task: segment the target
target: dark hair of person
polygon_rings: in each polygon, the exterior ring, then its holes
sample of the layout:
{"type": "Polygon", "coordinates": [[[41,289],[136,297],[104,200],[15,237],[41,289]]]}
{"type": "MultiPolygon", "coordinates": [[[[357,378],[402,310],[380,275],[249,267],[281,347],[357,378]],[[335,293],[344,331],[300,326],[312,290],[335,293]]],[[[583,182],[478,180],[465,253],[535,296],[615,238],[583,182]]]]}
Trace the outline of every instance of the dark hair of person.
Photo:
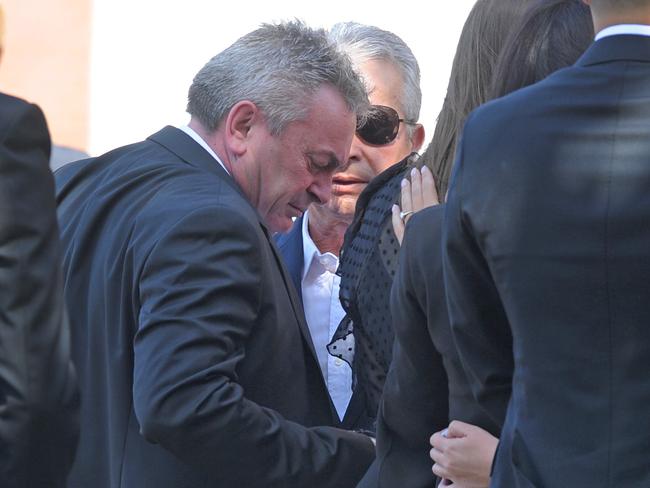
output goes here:
{"type": "Polygon", "coordinates": [[[433,171],[439,196],[444,199],[453,162],[457,139],[461,131],[466,118],[473,109],[488,100],[493,71],[504,43],[513,26],[517,24],[529,0],[477,0],[463,26],[453,63],[446,95],[443,105],[438,117],[432,140],[417,164],[425,164],[433,171]]]}
{"type": "Polygon", "coordinates": [[[518,89],[540,81],[555,71],[574,64],[594,39],[594,29],[589,7],[580,0],[538,0],[526,12],[519,27],[511,34],[495,68],[491,93],[491,98],[498,98],[518,89]]]}

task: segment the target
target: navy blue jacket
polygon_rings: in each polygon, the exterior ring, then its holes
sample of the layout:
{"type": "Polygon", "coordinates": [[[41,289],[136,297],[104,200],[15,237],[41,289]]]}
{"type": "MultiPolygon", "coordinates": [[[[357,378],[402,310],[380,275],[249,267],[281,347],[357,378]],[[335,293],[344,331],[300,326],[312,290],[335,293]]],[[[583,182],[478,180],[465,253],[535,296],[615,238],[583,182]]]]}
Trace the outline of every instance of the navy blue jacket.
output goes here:
{"type": "Polygon", "coordinates": [[[650,138],[650,37],[623,35],[596,40],[574,66],[556,72],[541,82],[479,107],[467,120],[458,150],[445,216],[443,267],[453,336],[476,398],[497,424],[504,420],[491,486],[553,488],[561,486],[633,488],[650,486],[650,380],[650,138]]]}
{"type": "Polygon", "coordinates": [[[69,164],[57,172],[58,208],[64,252],[65,294],[70,307],[74,358],[79,367],[82,399],[80,447],[70,479],[70,488],[187,488],[244,486],[249,488],[353,486],[375,455],[368,438],[336,428],[336,415],[321,374],[298,297],[267,228],[231,178],[207,152],[181,130],[167,127],[143,142],[115,150],[97,158],[69,164]]]}

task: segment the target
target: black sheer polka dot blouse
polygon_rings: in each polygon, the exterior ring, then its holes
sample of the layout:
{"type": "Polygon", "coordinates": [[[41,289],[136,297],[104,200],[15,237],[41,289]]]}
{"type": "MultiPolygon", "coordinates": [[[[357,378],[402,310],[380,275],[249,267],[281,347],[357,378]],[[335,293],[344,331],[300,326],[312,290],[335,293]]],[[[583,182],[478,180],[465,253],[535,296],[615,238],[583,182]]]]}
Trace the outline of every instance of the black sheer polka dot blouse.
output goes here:
{"type": "Polygon", "coordinates": [[[340,301],[346,313],[328,346],[329,353],[346,361],[353,367],[353,390],[360,390],[365,397],[367,414],[374,420],[377,411],[382,390],[391,360],[394,337],[389,306],[390,291],[397,268],[398,253],[400,246],[392,228],[391,213],[392,204],[399,203],[401,181],[415,164],[418,155],[414,153],[392,166],[373,179],[360,196],[356,206],[354,220],[346,233],[337,272],[341,277],[340,290],[340,301]]]}

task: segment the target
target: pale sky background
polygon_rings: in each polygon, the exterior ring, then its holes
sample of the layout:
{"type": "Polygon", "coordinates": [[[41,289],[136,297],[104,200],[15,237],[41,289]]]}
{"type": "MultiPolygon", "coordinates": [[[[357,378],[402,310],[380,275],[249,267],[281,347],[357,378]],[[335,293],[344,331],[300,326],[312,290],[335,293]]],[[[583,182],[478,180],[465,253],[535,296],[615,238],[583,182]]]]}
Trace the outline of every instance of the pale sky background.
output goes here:
{"type": "Polygon", "coordinates": [[[166,124],[179,125],[189,120],[185,110],[187,90],[195,73],[214,55],[262,23],[298,18],[313,26],[326,28],[339,21],[353,21],[374,25],[396,33],[410,46],[419,62],[422,74],[423,104],[419,120],[425,125],[427,144],[432,134],[435,120],[444,98],[452,61],[460,31],[474,0],[433,1],[333,0],[326,2],[311,2],[307,0],[290,0],[231,2],[216,0],[93,0],[90,93],[90,154],[97,155],[116,147],[143,139],[166,124]]]}

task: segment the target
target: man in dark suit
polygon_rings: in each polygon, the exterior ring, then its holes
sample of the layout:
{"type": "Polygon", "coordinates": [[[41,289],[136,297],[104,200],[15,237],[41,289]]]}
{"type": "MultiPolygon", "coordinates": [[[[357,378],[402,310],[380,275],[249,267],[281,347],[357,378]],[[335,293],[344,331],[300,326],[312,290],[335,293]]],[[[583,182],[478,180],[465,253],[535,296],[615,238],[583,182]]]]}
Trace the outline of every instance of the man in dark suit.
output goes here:
{"type": "Polygon", "coordinates": [[[78,432],[78,397],[70,353],[70,339],[63,301],[57,221],[55,212],[54,183],[49,167],[50,139],[44,116],[38,107],[14,97],[0,93],[0,484],[3,488],[48,487],[63,487],[74,456],[78,432]]]}
{"type": "Polygon", "coordinates": [[[348,61],[330,45],[325,34],[296,22],[265,26],[245,36],[207,63],[196,76],[189,92],[190,125],[180,129],[166,127],[143,142],[63,167],[57,174],[59,213],[64,245],[65,293],[74,310],[72,316],[74,357],[80,367],[83,405],[80,450],[71,474],[70,487],[174,488],[223,487],[353,487],[374,456],[374,445],[367,436],[334,428],[338,423],[321,374],[298,297],[270,234],[287,230],[312,201],[325,202],[330,195],[332,173],[346,161],[359,108],[365,104],[364,88],[348,61]]]}
{"type": "MultiPolygon", "coordinates": [[[[327,204],[312,204],[303,217],[297,219],[289,232],[275,237],[296,287],[300,292],[311,336],[316,348],[323,374],[343,428],[373,431],[376,412],[366,411],[363,391],[352,391],[352,372],[349,364],[340,358],[329,355],[326,347],[345,314],[339,299],[340,277],[335,274],[345,233],[353,218],[358,197],[373,177],[420,148],[424,138],[424,129],[421,124],[398,123],[395,137],[384,143],[372,144],[355,134],[346,168],[334,175],[332,195],[327,204]]],[[[349,55],[355,68],[364,77],[371,104],[394,108],[400,119],[418,120],[421,100],[418,63],[410,49],[397,35],[373,26],[351,23],[339,23],[330,30],[329,36],[339,49],[349,55]]]]}
{"type": "Polygon", "coordinates": [[[591,4],[597,38],[575,66],[559,71],[539,83],[484,106],[469,117],[459,149],[446,211],[444,267],[452,331],[476,398],[495,420],[507,404],[507,413],[495,462],[491,487],[603,486],[620,488],[650,486],[650,417],[646,414],[650,399],[650,335],[649,324],[650,226],[650,140],[647,129],[650,122],[650,0],[592,0],[591,4]]]}

